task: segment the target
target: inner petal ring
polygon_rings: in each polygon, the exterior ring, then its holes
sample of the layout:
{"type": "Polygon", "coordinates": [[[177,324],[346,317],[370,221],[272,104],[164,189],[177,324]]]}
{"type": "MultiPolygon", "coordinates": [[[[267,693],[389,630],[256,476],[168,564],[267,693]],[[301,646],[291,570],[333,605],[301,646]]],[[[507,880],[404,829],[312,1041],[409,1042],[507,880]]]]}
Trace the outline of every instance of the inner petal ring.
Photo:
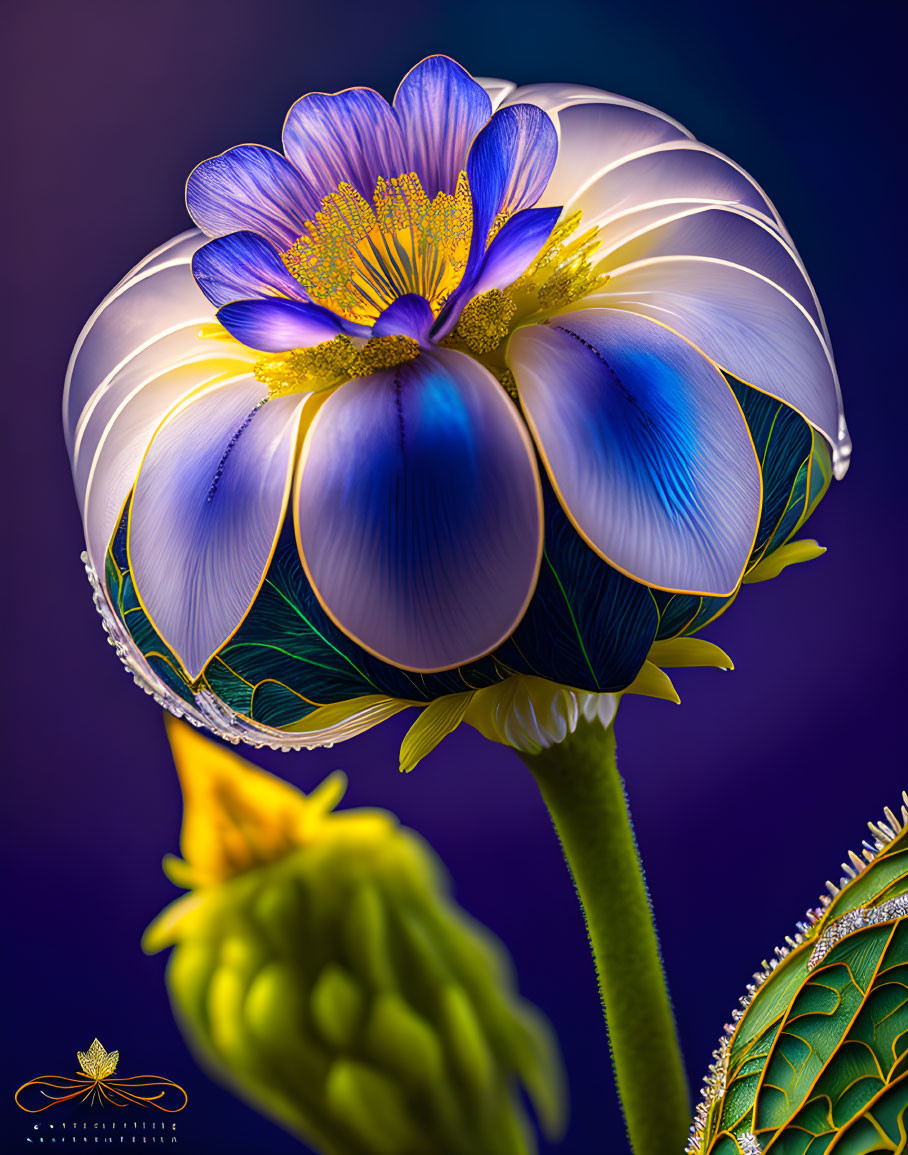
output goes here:
{"type": "Polygon", "coordinates": [[[281,257],[285,265],[313,301],[353,322],[371,325],[394,300],[411,293],[426,298],[435,317],[462,278],[470,248],[473,222],[472,200],[466,172],[460,172],[454,194],[440,192],[430,201],[415,172],[378,180],[371,204],[351,185],[345,182],[324,198],[314,220],[306,221],[306,230],[281,257]]]}

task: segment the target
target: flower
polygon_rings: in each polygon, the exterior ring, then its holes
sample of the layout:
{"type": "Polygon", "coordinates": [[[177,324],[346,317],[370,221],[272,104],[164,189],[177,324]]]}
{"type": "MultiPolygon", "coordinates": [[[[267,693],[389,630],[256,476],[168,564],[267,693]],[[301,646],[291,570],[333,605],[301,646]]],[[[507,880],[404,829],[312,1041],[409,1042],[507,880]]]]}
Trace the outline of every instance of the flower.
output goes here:
{"type": "Polygon", "coordinates": [[[525,1091],[546,1133],[554,1139],[564,1130],[566,1087],[557,1044],[541,1012],[518,996],[510,959],[499,941],[452,900],[443,866],[425,842],[386,811],[362,808],[334,811],[345,791],[345,775],[335,771],[308,796],[173,720],[167,728],[184,795],[181,858],[165,858],[166,873],[189,892],[167,907],[144,933],[143,946],[149,953],[173,946],[167,970],[168,991],[182,1031],[203,1064],[235,1091],[327,1155],[421,1152],[454,1155],[499,1151],[525,1155],[536,1148],[520,1092],[525,1091]]]}
{"type": "MultiPolygon", "coordinates": [[[[282,152],[243,144],[197,166],[187,182],[187,206],[198,227],[148,256],[101,303],[77,343],[67,377],[64,416],[98,599],[112,638],[137,677],[172,709],[231,737],[284,745],[337,741],[401,709],[463,694],[510,697],[514,677],[530,702],[545,679],[575,696],[536,736],[544,741],[595,696],[635,689],[673,694],[652,670],[659,646],[688,637],[725,609],[742,585],[821,552],[815,543],[790,541],[850,454],[826,324],[805,269],[773,204],[745,172],[657,109],[591,88],[475,80],[452,60],[437,55],[411,69],[390,105],[369,88],[303,96],[286,116],[282,152]]],[[[468,715],[472,699],[435,707],[433,728],[468,715]]]]}

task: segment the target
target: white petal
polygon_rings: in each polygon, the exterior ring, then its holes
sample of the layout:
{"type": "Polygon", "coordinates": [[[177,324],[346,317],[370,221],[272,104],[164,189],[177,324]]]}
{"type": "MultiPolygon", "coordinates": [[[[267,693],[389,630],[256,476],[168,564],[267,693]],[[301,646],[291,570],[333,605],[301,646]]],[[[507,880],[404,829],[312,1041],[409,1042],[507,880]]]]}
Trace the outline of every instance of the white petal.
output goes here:
{"type": "Polygon", "coordinates": [[[597,271],[607,272],[641,260],[664,256],[712,257],[745,267],[766,277],[800,302],[828,337],[817,297],[800,257],[794,248],[771,226],[759,217],[744,210],[728,206],[675,206],[673,214],[661,209],[661,219],[644,221],[645,214],[629,214],[622,218],[624,236],[616,236],[618,228],[611,232],[609,226],[600,231],[597,271]],[[636,230],[628,231],[628,221],[640,225],[636,230]]]}
{"type": "Polygon", "coordinates": [[[282,524],[288,496],[302,399],[296,396],[275,397],[262,404],[263,385],[251,378],[205,393],[176,410],[157,433],[140,470],[131,505],[128,550],[137,593],[153,624],[177,655],[192,680],[198,676],[213,653],[236,631],[260,588],[282,524]]]}
{"type": "Polygon", "coordinates": [[[566,212],[582,210],[584,224],[602,226],[619,215],[635,208],[661,201],[685,201],[738,206],[762,215],[776,228],[783,229],[781,219],[763,191],[743,169],[722,154],[699,142],[684,140],[655,145],[601,168],[565,203],[566,212]]]}
{"type": "Polygon", "coordinates": [[[124,372],[106,398],[111,407],[108,419],[102,423],[99,406],[97,426],[88,431],[95,443],[91,453],[84,453],[77,463],[76,483],[81,502],[88,554],[97,573],[103,573],[105,555],[122,513],[124,504],[136,480],[142,461],[156,430],[168,412],[191,395],[216,382],[224,384],[223,368],[215,362],[203,360],[160,370],[137,384],[124,372]]]}
{"type": "Polygon", "coordinates": [[[99,305],[83,329],[72,353],[64,384],[63,414],[67,445],[71,452],[77,423],[86,405],[100,384],[140,349],[169,332],[215,321],[214,310],[196,285],[190,267],[192,253],[182,249],[180,256],[129,274],[99,305]]]}

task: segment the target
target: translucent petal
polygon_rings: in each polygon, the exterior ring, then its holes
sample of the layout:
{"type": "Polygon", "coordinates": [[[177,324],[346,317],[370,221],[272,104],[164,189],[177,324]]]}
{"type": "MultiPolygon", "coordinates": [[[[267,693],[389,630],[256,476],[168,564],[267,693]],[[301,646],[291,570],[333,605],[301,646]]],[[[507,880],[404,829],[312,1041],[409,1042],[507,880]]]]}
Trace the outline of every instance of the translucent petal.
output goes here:
{"type": "Polygon", "coordinates": [[[585,226],[603,225],[619,214],[635,207],[662,201],[682,200],[737,205],[761,214],[776,227],[780,227],[780,218],[762,190],[740,167],[723,155],[696,141],[683,140],[654,146],[600,170],[565,203],[566,211],[582,210],[585,226]]]}
{"type": "MultiPolygon", "coordinates": [[[[193,248],[186,248],[180,258],[160,264],[153,262],[130,273],[104,299],[88,320],[75,344],[64,382],[63,417],[67,445],[71,452],[77,424],[91,397],[108,377],[144,347],[179,329],[196,332],[199,326],[214,321],[214,311],[194,281],[190,266],[193,248]]],[[[196,234],[197,247],[206,241],[203,235],[196,234]]]]}
{"type": "Polygon", "coordinates": [[[739,209],[721,206],[687,206],[671,215],[662,210],[663,219],[646,225],[608,251],[603,246],[595,255],[601,258],[598,271],[609,271],[640,260],[664,256],[714,257],[751,269],[779,286],[798,301],[825,332],[825,327],[815,292],[798,253],[767,223],[739,209]]]}

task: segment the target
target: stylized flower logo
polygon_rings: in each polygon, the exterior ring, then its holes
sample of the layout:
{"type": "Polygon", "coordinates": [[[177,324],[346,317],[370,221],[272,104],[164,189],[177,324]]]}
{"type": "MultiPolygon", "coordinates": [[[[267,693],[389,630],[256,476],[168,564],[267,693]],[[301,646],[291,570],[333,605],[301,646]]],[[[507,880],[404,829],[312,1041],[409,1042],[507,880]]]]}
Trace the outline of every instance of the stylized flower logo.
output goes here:
{"type": "Polygon", "coordinates": [[[243,144],[197,166],[187,183],[187,205],[198,228],[151,255],[101,305],[79,340],[70,368],[64,412],[89,549],[110,631],[139,678],[173,708],[230,736],[281,744],[342,738],[406,706],[457,697],[431,715],[435,734],[468,717],[477,693],[500,695],[515,676],[570,686],[568,712],[599,708],[589,697],[633,686],[653,646],[691,634],[722,611],[745,581],[781,568],[782,548],[847,462],[848,443],[825,323],[805,269],[774,206],[746,172],[655,109],[594,89],[477,80],[440,55],[421,62],[404,79],[391,105],[369,88],[303,96],[286,116],[282,152],[243,144]]]}

